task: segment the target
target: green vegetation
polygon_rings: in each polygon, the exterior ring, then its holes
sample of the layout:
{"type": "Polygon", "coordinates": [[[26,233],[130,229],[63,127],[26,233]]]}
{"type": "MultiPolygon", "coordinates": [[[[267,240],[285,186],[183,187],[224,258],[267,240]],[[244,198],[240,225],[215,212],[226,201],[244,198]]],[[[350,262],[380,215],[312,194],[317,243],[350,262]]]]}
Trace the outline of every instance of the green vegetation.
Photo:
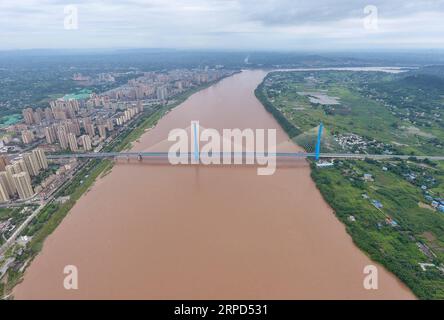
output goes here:
{"type": "Polygon", "coordinates": [[[45,170],[39,173],[37,176],[33,177],[32,178],[32,184],[35,185],[39,185],[46,179],[57,171],[58,166],[56,165],[50,164],[48,168],[45,170]]]}
{"type": "Polygon", "coordinates": [[[98,177],[106,170],[110,169],[112,165],[112,161],[106,160],[102,161],[94,160],[89,162],[86,166],[77,173],[73,180],[59,190],[56,195],[56,198],[60,197],[69,196],[69,200],[62,204],[52,202],[45,207],[28,227],[23,232],[24,235],[32,236],[32,239],[28,245],[31,254],[35,254],[40,251],[47,236],[50,235],[61,222],[84,192],[88,190],[93,184],[97,177],[98,177]]]}
{"type": "MultiPolygon", "coordinates": [[[[422,101],[421,105],[426,105],[436,98],[432,94],[427,101],[427,96],[422,94],[424,90],[418,87],[416,91],[410,87],[406,90],[390,91],[390,99],[386,98],[385,91],[375,91],[377,86],[384,86],[385,90],[394,86],[402,87],[403,81],[398,75],[394,75],[375,72],[321,71],[316,73],[310,72],[297,72],[275,73],[268,77],[262,85],[268,95],[264,98],[260,96],[264,89],[257,90],[258,99],[266,105],[268,101],[294,126],[304,132],[316,126],[322,121],[327,129],[335,133],[354,133],[370,140],[376,139],[380,142],[391,145],[391,149],[397,153],[438,154],[443,151],[439,141],[444,141],[444,133],[442,129],[444,113],[442,107],[434,114],[429,114],[428,125],[422,125],[422,120],[426,115],[416,102],[403,108],[397,106],[402,106],[408,91],[411,98],[416,94],[422,101]],[[339,98],[339,105],[334,105],[311,103],[309,95],[301,95],[302,92],[307,93],[313,92],[339,98]],[[414,104],[418,109],[412,110],[414,104]]],[[[287,130],[288,125],[282,127],[287,130]]],[[[294,136],[290,130],[290,136],[294,136]]]]}
{"type": "MultiPolygon", "coordinates": [[[[13,208],[0,208],[0,223],[7,223],[8,227],[11,226],[16,226],[22,223],[29,215],[32,209],[32,207],[29,208],[29,210],[22,210],[26,207],[15,207],[13,208]]],[[[11,229],[7,228],[7,230],[0,231],[0,246],[5,242],[5,239],[9,238],[13,232],[14,232],[15,228],[11,230],[11,229]]]]}
{"type": "Polygon", "coordinates": [[[267,111],[271,113],[275,118],[284,130],[286,131],[290,138],[292,138],[300,134],[301,134],[301,130],[295,127],[283,114],[283,113],[270,102],[268,100],[265,95],[264,88],[264,83],[261,83],[255,91],[255,95],[263,105],[267,111]]]}
{"type": "MultiPolygon", "coordinates": [[[[413,157],[408,161],[380,161],[368,160],[364,161],[336,160],[334,166],[329,168],[319,168],[311,162],[312,177],[323,196],[334,210],[337,217],[342,222],[358,247],[395,274],[421,299],[444,299],[444,214],[433,208],[430,199],[444,198],[444,164],[427,161],[418,161],[413,157]],[[420,263],[434,264],[423,271],[420,263]],[[383,207],[377,208],[379,202],[383,207]]],[[[304,133],[293,140],[300,141],[309,137],[306,133],[322,121],[326,129],[325,135],[338,139],[353,134],[360,136],[349,144],[335,145],[333,151],[371,153],[394,152],[401,154],[442,154],[441,142],[444,138],[442,127],[443,103],[436,105],[436,96],[433,91],[439,81],[433,81],[430,95],[423,95],[424,87],[429,81],[410,79],[411,75],[396,75],[380,73],[319,71],[321,72],[302,72],[270,73],[256,91],[256,96],[281,124],[280,114],[291,124],[282,126],[292,138],[295,134],[291,128],[296,127],[304,133]],[[338,104],[332,102],[322,104],[313,99],[313,95],[318,93],[331,97],[337,97],[338,104]],[[435,112],[434,119],[427,118],[421,109],[428,104],[435,112]],[[428,99],[417,105],[405,102],[405,96],[428,99]],[[404,88],[406,81],[410,86],[404,88]]],[[[324,147],[324,152],[331,151],[329,145],[324,147]]]]}
{"type": "MultiPolygon", "coordinates": [[[[14,63],[6,62],[0,56],[0,86],[1,90],[0,99],[0,117],[14,115],[22,112],[20,111],[28,106],[44,108],[48,106],[48,102],[52,99],[63,97],[66,93],[77,92],[83,93],[84,86],[72,80],[72,76],[75,72],[70,65],[60,66],[66,63],[68,57],[54,57],[50,58],[44,57],[40,57],[45,61],[37,62],[40,58],[26,59],[19,58],[14,63]],[[57,64],[54,60],[58,60],[57,64]]],[[[97,66],[91,65],[92,69],[91,72],[83,72],[84,74],[93,76],[102,72],[118,72],[115,76],[116,81],[111,83],[99,83],[88,86],[88,89],[94,92],[102,92],[120,86],[136,76],[135,71],[128,68],[103,68],[98,71],[97,66]]]]}
{"type": "Polygon", "coordinates": [[[21,121],[22,117],[20,114],[11,114],[13,115],[8,115],[1,118],[0,119],[0,127],[5,127],[16,123],[20,121],[21,121]]]}
{"type": "Polygon", "coordinates": [[[157,108],[157,110],[145,119],[141,119],[135,126],[133,130],[129,130],[118,139],[116,139],[117,147],[113,148],[116,151],[121,151],[130,148],[132,143],[138,139],[147,129],[155,125],[158,121],[170,108],[170,107],[166,105],[162,105],[157,108]]]}
{"type": "Polygon", "coordinates": [[[16,209],[12,208],[0,208],[0,221],[8,219],[13,216],[13,215],[16,211],[16,209]]]}
{"type": "MultiPolygon", "coordinates": [[[[95,160],[89,162],[78,172],[74,178],[57,192],[56,198],[65,196],[69,196],[69,200],[61,204],[55,202],[51,202],[39,213],[22,233],[22,234],[33,238],[31,240],[20,254],[16,254],[16,263],[20,265],[30,262],[40,251],[46,238],[54,231],[82,195],[86,191],[92,186],[94,182],[101,174],[112,166],[112,162],[108,160],[101,161],[95,160]]],[[[24,271],[20,271],[10,267],[7,274],[7,280],[4,286],[4,290],[3,295],[7,295],[14,287],[17,284],[21,281],[24,271]]],[[[14,251],[22,249],[18,246],[9,249],[14,251]]],[[[0,291],[1,296],[3,291],[0,291]]]]}
{"type": "MultiPolygon", "coordinates": [[[[325,199],[335,211],[337,216],[346,226],[355,243],[363,250],[369,254],[372,259],[384,265],[410,287],[417,296],[425,299],[444,298],[444,289],[441,271],[431,269],[425,272],[420,269],[418,263],[428,262],[429,258],[418,248],[417,241],[426,243],[433,237],[433,245],[429,244],[429,248],[444,248],[444,235],[442,227],[444,223],[444,216],[433,212],[429,209],[417,206],[424,199],[420,189],[401,179],[396,173],[382,171],[381,166],[360,161],[337,162],[335,168],[318,170],[313,164],[312,169],[312,176],[325,199]],[[360,178],[365,173],[371,173],[374,178],[374,182],[363,182],[360,178]],[[377,199],[383,203],[384,207],[379,210],[371,203],[370,199],[377,199]],[[390,217],[400,225],[395,228],[385,220],[390,217]],[[356,221],[350,221],[349,216],[355,217],[356,221]],[[369,199],[365,199],[362,195],[367,195],[369,199]]],[[[442,252],[436,251],[437,257],[432,257],[430,262],[437,264],[442,263],[444,256],[442,252]]]]}

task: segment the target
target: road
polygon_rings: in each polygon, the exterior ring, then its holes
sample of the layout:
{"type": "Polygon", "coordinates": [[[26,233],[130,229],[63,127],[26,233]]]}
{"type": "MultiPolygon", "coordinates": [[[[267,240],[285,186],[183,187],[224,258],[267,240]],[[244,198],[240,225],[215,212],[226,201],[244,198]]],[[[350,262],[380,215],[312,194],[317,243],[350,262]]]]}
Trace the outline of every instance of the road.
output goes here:
{"type": "Polygon", "coordinates": [[[19,235],[27,226],[40,212],[46,205],[49,201],[49,198],[48,201],[43,203],[29,216],[27,218],[14,232],[10,237],[0,248],[0,256],[3,254],[16,239],[19,235]]]}
{"type": "Polygon", "coordinates": [[[72,180],[81,169],[90,161],[86,161],[85,163],[77,168],[75,172],[72,173],[68,179],[64,181],[61,185],[54,189],[49,197],[39,205],[39,207],[29,216],[27,218],[14,232],[0,248],[0,256],[14,243],[17,238],[21,233],[28,225],[41,211],[45,206],[54,200],[54,194],[61,188],[68,183],[72,181],[72,180]]]}
{"type": "MultiPolygon", "coordinates": [[[[96,153],[82,153],[70,154],[48,155],[47,158],[50,159],[84,158],[116,158],[120,157],[127,158],[136,158],[140,160],[146,158],[162,158],[167,159],[169,154],[168,152],[98,152],[96,153]]],[[[432,161],[444,161],[444,156],[421,156],[382,154],[358,154],[336,153],[320,153],[318,158],[333,159],[353,159],[362,160],[367,158],[376,160],[399,159],[407,160],[413,157],[419,160],[423,160],[428,159],[432,161]]],[[[277,153],[275,154],[277,158],[315,158],[317,154],[313,153],[297,152],[299,153],[277,153]]],[[[250,156],[261,157],[261,154],[243,152],[241,153],[219,153],[220,156],[228,155],[248,157],[250,156]]],[[[188,153],[187,156],[191,157],[192,153],[188,153]]],[[[268,155],[272,156],[273,154],[268,155]]]]}

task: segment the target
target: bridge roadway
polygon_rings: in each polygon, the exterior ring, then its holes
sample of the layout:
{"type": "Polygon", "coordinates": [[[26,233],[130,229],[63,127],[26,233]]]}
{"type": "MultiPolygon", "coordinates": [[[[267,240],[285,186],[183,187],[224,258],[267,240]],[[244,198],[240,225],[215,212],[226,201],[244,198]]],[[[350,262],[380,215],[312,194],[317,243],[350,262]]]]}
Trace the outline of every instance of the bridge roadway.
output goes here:
{"type": "MultiPolygon", "coordinates": [[[[119,158],[136,159],[141,160],[146,158],[157,159],[168,159],[169,152],[99,152],[95,153],[91,152],[92,153],[77,153],[67,154],[47,155],[48,159],[90,158],[96,158],[100,159],[105,158],[119,158]]],[[[400,155],[378,154],[358,154],[336,153],[320,153],[318,158],[331,159],[353,159],[362,160],[367,158],[376,160],[401,159],[406,160],[413,157],[419,160],[428,159],[434,161],[444,161],[444,156],[422,156],[400,155]]],[[[270,153],[268,157],[275,155],[278,158],[315,158],[317,154],[313,153],[300,152],[292,153],[279,152],[274,154],[270,153]]],[[[214,155],[224,156],[228,155],[238,157],[240,156],[245,157],[249,157],[253,156],[259,158],[265,156],[253,152],[231,153],[225,153],[215,153],[214,155]]],[[[191,157],[196,154],[188,153],[186,157],[191,157]]]]}

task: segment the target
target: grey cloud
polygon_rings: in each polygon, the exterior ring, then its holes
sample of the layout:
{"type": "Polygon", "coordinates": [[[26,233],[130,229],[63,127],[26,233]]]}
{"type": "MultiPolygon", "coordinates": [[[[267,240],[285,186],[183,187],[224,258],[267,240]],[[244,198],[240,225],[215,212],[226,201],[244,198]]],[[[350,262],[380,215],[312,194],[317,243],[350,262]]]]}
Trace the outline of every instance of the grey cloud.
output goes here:
{"type": "Polygon", "coordinates": [[[263,47],[296,48],[300,45],[315,45],[339,44],[350,47],[368,41],[369,46],[375,43],[387,46],[396,46],[398,39],[425,47],[425,39],[434,46],[443,38],[444,26],[444,0],[253,0],[0,0],[0,48],[50,47],[54,46],[67,47],[74,45],[78,47],[111,47],[130,46],[137,47],[154,46],[183,47],[194,43],[211,48],[263,47]],[[375,5],[378,9],[381,20],[381,31],[373,34],[366,34],[360,21],[365,15],[363,10],[366,5],[375,5]],[[69,4],[78,5],[80,29],[76,31],[68,32],[63,29],[64,12],[62,7],[69,4]]]}
{"type": "Polygon", "coordinates": [[[440,0],[417,0],[413,1],[397,0],[376,0],[372,1],[352,0],[315,0],[311,1],[289,0],[267,0],[263,1],[249,0],[239,0],[239,3],[246,17],[251,20],[260,22],[266,25],[298,25],[310,23],[332,22],[345,19],[352,18],[358,19],[364,16],[364,8],[368,5],[373,5],[377,7],[379,14],[387,18],[400,17],[410,14],[415,14],[422,11],[426,12],[433,11],[444,11],[444,1],[440,0]]]}

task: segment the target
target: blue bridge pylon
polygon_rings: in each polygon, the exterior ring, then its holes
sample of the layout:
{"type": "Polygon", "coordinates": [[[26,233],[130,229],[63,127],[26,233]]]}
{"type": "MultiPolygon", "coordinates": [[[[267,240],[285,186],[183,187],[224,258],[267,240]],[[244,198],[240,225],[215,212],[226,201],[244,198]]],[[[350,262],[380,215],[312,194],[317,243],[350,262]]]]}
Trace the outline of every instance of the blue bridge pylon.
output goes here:
{"type": "Polygon", "coordinates": [[[323,123],[321,122],[319,126],[319,130],[318,133],[316,146],[315,153],[315,160],[318,161],[320,157],[321,140],[322,136],[323,127],[323,123]]]}

